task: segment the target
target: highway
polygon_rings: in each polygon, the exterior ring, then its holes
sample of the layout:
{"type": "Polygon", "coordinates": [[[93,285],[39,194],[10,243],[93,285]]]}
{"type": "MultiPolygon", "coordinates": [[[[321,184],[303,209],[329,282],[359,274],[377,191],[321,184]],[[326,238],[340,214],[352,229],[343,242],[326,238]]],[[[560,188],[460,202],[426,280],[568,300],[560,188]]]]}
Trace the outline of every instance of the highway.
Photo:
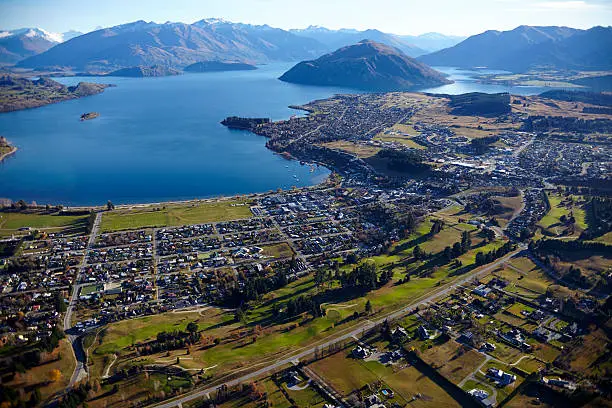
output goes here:
{"type": "Polygon", "coordinates": [[[315,349],[323,349],[341,341],[361,336],[362,333],[369,330],[377,325],[382,324],[386,319],[394,320],[412,312],[418,307],[434,301],[439,298],[447,295],[458,287],[482,275],[485,275],[496,269],[513,256],[525,248],[522,246],[490,264],[479,268],[448,284],[440,287],[433,293],[428,295],[424,298],[414,302],[410,305],[380,317],[374,321],[367,320],[351,331],[341,335],[332,337],[323,343],[312,345],[307,349],[296,354],[292,354],[260,369],[232,380],[202,389],[192,391],[181,396],[165,402],[153,405],[150,407],[163,408],[179,407],[183,404],[193,400],[205,397],[215,392],[218,387],[224,384],[231,387],[251,381],[265,374],[277,371],[287,365],[295,362],[314,353],[315,349]]]}

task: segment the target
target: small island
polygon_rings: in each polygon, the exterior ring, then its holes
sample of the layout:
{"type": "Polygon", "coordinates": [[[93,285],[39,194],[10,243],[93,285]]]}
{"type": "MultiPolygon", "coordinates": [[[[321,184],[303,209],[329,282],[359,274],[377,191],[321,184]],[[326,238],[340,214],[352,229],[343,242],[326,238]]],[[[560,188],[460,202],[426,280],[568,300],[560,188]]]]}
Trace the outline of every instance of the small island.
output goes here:
{"type": "Polygon", "coordinates": [[[43,77],[35,80],[9,75],[0,76],[0,112],[7,112],[38,107],[50,104],[97,94],[102,92],[111,85],[81,82],[74,86],[67,86],[48,78],[43,77]]]}
{"type": "Polygon", "coordinates": [[[100,116],[101,115],[97,112],[88,112],[90,113],[85,113],[80,116],[80,120],[82,121],[91,120],[96,118],[100,116]]]}
{"type": "Polygon", "coordinates": [[[252,130],[256,128],[261,125],[265,124],[270,123],[270,118],[246,118],[234,116],[225,118],[221,123],[229,128],[234,129],[248,130],[252,130]]]}
{"type": "Polygon", "coordinates": [[[7,157],[13,154],[17,151],[17,148],[10,144],[10,142],[4,137],[0,136],[0,162],[1,162],[7,157]]]}
{"type": "Polygon", "coordinates": [[[253,65],[245,63],[233,61],[202,61],[190,65],[184,68],[184,72],[197,73],[213,72],[234,71],[255,70],[258,68],[253,65]]]}

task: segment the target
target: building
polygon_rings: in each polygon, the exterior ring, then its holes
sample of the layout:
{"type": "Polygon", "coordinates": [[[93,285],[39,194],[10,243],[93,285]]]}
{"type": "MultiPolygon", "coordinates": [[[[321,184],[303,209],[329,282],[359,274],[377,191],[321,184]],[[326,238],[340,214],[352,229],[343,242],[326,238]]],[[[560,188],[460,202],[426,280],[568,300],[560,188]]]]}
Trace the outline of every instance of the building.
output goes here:
{"type": "Polygon", "coordinates": [[[418,328],[419,337],[420,336],[422,340],[425,340],[430,339],[430,334],[428,330],[422,325],[418,328]]]}
{"type": "Polygon", "coordinates": [[[487,297],[488,295],[492,290],[492,289],[487,286],[483,284],[481,284],[473,290],[473,293],[483,297],[487,297]]]}
{"type": "Polygon", "coordinates": [[[508,385],[516,381],[516,376],[505,372],[502,370],[494,368],[489,368],[487,372],[487,376],[496,382],[501,386],[508,385]]]}
{"type": "Polygon", "coordinates": [[[393,341],[400,343],[401,342],[407,341],[409,338],[409,336],[407,332],[403,327],[399,326],[395,328],[391,334],[393,341]]]}
{"type": "Polygon", "coordinates": [[[369,349],[359,346],[358,346],[352,350],[352,355],[356,358],[360,359],[364,359],[368,357],[371,353],[369,349]]]}

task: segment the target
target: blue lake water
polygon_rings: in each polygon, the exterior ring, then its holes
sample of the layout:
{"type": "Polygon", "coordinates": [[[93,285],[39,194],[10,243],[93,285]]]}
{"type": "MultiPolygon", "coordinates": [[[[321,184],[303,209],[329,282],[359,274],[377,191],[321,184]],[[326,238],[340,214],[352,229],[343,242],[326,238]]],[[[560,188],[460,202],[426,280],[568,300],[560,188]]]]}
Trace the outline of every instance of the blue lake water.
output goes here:
{"type": "MultiPolygon", "coordinates": [[[[275,121],[299,113],[287,106],[328,97],[336,93],[355,92],[346,89],[288,84],[276,79],[292,64],[272,64],[255,71],[196,74],[157,78],[59,78],[60,82],[71,85],[83,81],[110,83],[117,85],[101,94],[29,110],[0,114],[0,135],[5,136],[19,148],[18,152],[0,163],[0,197],[43,204],[86,205],[104,204],[109,199],[116,203],[140,203],[199,198],[222,195],[241,194],[317,184],[330,173],[321,166],[312,171],[310,167],[282,158],[265,148],[265,139],[247,132],[229,130],[218,122],[230,115],[271,117],[275,121]],[[93,111],[101,113],[99,118],[83,122],[79,121],[80,114],[93,111]]],[[[444,68],[457,83],[427,90],[431,92],[460,93],[475,91],[530,94],[541,92],[541,88],[507,87],[477,84],[467,76],[469,72],[444,68]]]]}

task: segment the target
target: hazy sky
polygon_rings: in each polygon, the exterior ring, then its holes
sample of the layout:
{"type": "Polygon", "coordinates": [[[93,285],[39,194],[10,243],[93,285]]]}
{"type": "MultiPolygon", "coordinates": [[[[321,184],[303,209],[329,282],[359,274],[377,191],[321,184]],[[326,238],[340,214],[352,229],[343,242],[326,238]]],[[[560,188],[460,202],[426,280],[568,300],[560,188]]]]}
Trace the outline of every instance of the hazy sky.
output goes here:
{"type": "Polygon", "coordinates": [[[90,31],[100,26],[105,27],[138,20],[162,22],[177,21],[189,23],[208,17],[221,17],[231,21],[269,25],[282,28],[300,28],[312,25],[318,25],[330,28],[354,28],[361,29],[374,28],[398,34],[418,34],[435,31],[447,34],[470,35],[489,29],[507,30],[520,25],[562,25],[580,28],[588,28],[595,25],[612,25],[612,0],[300,0],[53,0],[0,0],[0,29],[11,29],[23,27],[39,27],[56,33],[69,30],[90,31]]]}

